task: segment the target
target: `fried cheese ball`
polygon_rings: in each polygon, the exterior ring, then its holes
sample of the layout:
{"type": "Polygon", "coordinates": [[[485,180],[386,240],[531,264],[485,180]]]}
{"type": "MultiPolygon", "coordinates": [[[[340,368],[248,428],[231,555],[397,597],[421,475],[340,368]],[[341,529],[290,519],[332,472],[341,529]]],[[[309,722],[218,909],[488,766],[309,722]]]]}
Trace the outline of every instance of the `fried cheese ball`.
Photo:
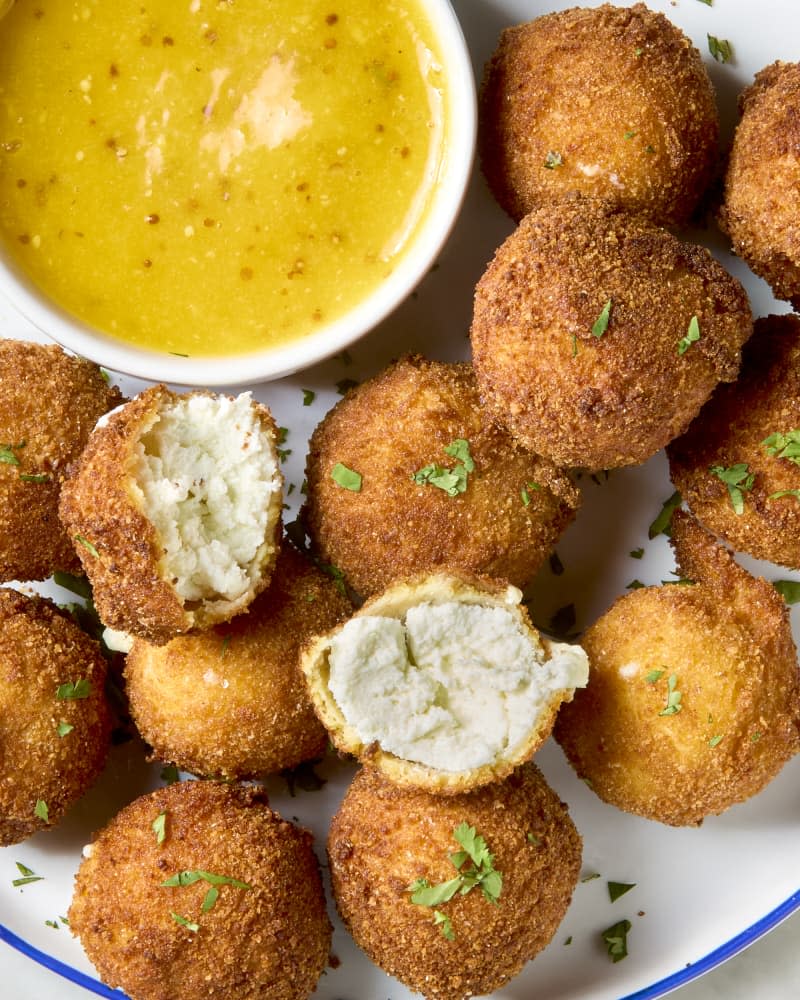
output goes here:
{"type": "Polygon", "coordinates": [[[357,774],[331,824],[328,847],[333,892],[341,918],[357,944],[382,969],[430,1000],[457,1000],[498,990],[550,942],[565,914],[578,878],[581,861],[581,840],[564,806],[533,764],[525,764],[499,784],[445,799],[420,791],[400,789],[376,771],[365,767],[357,774]],[[449,881],[472,870],[488,877],[484,885],[431,906],[412,901],[417,890],[449,881]],[[480,849],[479,837],[490,856],[479,865],[465,855],[458,869],[452,857],[467,844],[480,849]],[[490,869],[501,877],[487,875],[490,869]]]}
{"type": "Polygon", "coordinates": [[[300,660],[314,706],[337,748],[384,772],[396,784],[447,794],[464,792],[507,776],[517,765],[529,759],[550,734],[560,704],[572,698],[575,688],[588,682],[588,664],[585,652],[578,646],[544,640],[532,626],[519,590],[503,582],[444,573],[396,582],[363,605],[352,618],[310,642],[300,660]]]}
{"type": "Polygon", "coordinates": [[[328,959],[331,932],[320,875],[309,832],[284,820],[270,809],[261,789],[206,781],[182,781],[138,798],[116,815],[84,852],[67,918],[105,984],[123,989],[132,1000],[191,1000],[209,996],[222,1000],[301,1000],[312,993],[328,959]]]}
{"type": "Polygon", "coordinates": [[[312,542],[322,558],[342,571],[353,589],[364,598],[383,590],[392,580],[445,567],[503,579],[520,587],[531,579],[573,517],[580,497],[569,478],[552,463],[526,451],[492,420],[481,405],[471,365],[447,364],[409,355],[349,392],[325,417],[312,434],[306,470],[308,493],[301,515],[312,542]],[[357,490],[338,481],[343,468],[361,476],[357,490]]]}
{"type": "Polygon", "coordinates": [[[590,682],[559,714],[554,732],[575,771],[602,800],[626,811],[673,826],[699,825],[706,816],[717,814],[761,791],[800,748],[800,676],[786,605],[771,583],[751,576],[686,513],[678,510],[672,520],[672,538],[681,573],[695,584],[641,588],[624,596],[584,634],[582,641],[590,659],[590,682]]]}
{"type": "Polygon", "coordinates": [[[292,767],[325,753],[329,736],[314,713],[298,663],[301,646],[307,639],[334,626],[352,612],[352,605],[337,589],[335,583],[289,544],[283,544],[270,585],[250,606],[249,613],[199,634],[178,637],[161,647],[137,638],[125,662],[126,688],[135,725],[158,759],[174,763],[181,769],[205,776],[216,775],[234,779],[253,778],[292,767]]]}
{"type": "Polygon", "coordinates": [[[79,457],[99,417],[123,401],[118,389],[108,385],[99,367],[84,359],[68,355],[60,347],[0,338],[0,582],[43,580],[55,571],[78,572],[81,567],[73,546],[58,517],[58,498],[68,465],[79,457]]]}
{"type": "Polygon", "coordinates": [[[790,314],[757,319],[754,334],[744,348],[741,376],[735,383],[719,387],[686,432],[668,446],[671,478],[694,515],[709,529],[725,538],[736,550],[794,568],[800,568],[800,317],[790,314]]]}
{"type": "Polygon", "coordinates": [[[642,463],[685,429],[720,380],[732,381],[738,373],[741,346],[752,331],[751,311],[744,288],[703,248],[682,242],[641,217],[632,216],[602,202],[576,196],[558,206],[547,206],[529,214],[498,250],[476,288],[472,330],[473,364],[485,405],[525,447],[561,465],[603,469],[642,463]]]}
{"type": "Polygon", "coordinates": [[[485,69],[480,101],[480,151],[482,167],[490,187],[501,206],[517,221],[530,211],[574,191],[609,200],[627,210],[645,215],[657,224],[686,223],[711,179],[717,150],[719,123],[713,87],[699,52],[681,30],[660,13],[649,11],[642,3],[625,9],[606,4],[596,9],[576,8],[552,13],[502,31],[497,49],[485,69]]]}
{"type": "Polygon", "coordinates": [[[67,811],[90,787],[104,767],[110,744],[111,716],[105,693],[106,664],[98,645],[51,602],[38,597],[29,597],[4,587],[0,591],[0,847],[16,843],[41,830],[55,827],[67,811]]]}
{"type": "Polygon", "coordinates": [[[163,644],[178,634],[224,622],[242,612],[268,583],[279,547],[282,479],[276,447],[277,429],[268,409],[244,394],[234,398],[199,391],[180,396],[160,384],[143,392],[97,429],[63,489],[59,513],[70,534],[93,589],[95,603],[104,625],[163,644]]]}
{"type": "Polygon", "coordinates": [[[786,63],[778,61],[757,73],[753,84],[744,90],[739,99],[741,119],[735,132],[727,170],[720,224],[730,237],[735,253],[743,259],[755,273],[767,281],[778,298],[791,301],[795,309],[800,309],[800,161],[797,150],[800,145],[800,63],[786,63]]]}

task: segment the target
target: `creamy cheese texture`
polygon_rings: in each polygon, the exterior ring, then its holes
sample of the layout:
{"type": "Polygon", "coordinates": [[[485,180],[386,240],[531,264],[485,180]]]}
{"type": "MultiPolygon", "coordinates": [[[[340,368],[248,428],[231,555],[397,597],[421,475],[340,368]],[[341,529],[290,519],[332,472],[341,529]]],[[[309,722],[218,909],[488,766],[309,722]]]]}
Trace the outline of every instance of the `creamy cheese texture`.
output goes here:
{"type": "Polygon", "coordinates": [[[548,711],[561,692],[587,684],[589,663],[581,647],[553,643],[549,660],[542,645],[523,632],[516,618],[505,608],[453,602],[439,604],[425,603],[409,609],[404,620],[368,615],[354,617],[332,638],[328,657],[330,690],[345,718],[366,745],[375,742],[398,757],[446,771],[459,771],[491,764],[511,754],[531,735],[541,714],[548,711]]]}
{"type": "Polygon", "coordinates": [[[260,570],[259,558],[270,541],[279,506],[272,501],[282,486],[273,437],[263,431],[248,392],[234,399],[224,396],[191,395],[163,408],[153,426],[138,440],[130,485],[159,535],[164,547],[163,570],[185,602],[215,599],[235,600],[248,590],[260,570]]]}

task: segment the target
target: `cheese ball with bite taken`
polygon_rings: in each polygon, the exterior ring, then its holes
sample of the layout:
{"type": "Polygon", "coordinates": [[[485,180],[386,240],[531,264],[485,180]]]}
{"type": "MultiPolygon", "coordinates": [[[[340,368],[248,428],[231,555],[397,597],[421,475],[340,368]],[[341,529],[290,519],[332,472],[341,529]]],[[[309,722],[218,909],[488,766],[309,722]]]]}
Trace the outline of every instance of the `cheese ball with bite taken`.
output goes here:
{"type": "Polygon", "coordinates": [[[497,251],[476,289],[471,335],[476,376],[486,407],[524,446],[562,465],[602,469],[642,463],[684,430],[720,381],[732,381],[738,373],[741,347],[752,331],[752,317],[745,290],[704,248],[683,242],[641,217],[629,215],[605,203],[577,195],[558,205],[532,211],[497,251]]]}
{"type": "Polygon", "coordinates": [[[315,708],[337,748],[378,769],[397,784],[444,794],[454,794],[499,780],[531,756],[550,734],[559,706],[588,681],[587,656],[580,647],[546,640],[532,627],[518,590],[504,582],[446,574],[436,574],[397,582],[365,603],[350,620],[308,643],[301,662],[315,708]]]}
{"type": "Polygon", "coordinates": [[[42,580],[56,571],[79,572],[80,564],[71,541],[58,518],[59,493],[69,465],[79,457],[99,417],[123,401],[118,389],[109,385],[99,367],[89,361],[66,354],[60,347],[0,338],[0,582],[42,580]]]}
{"type": "Polygon", "coordinates": [[[601,799],[626,811],[673,826],[699,825],[706,816],[717,814],[761,791],[800,748],[800,675],[786,605],[771,583],[751,576],[686,513],[677,510],[672,519],[672,540],[681,574],[694,584],[640,588],[619,599],[582,637],[590,662],[590,682],[559,715],[554,732],[576,772],[601,799]]]}
{"type": "Polygon", "coordinates": [[[243,394],[236,398],[198,391],[179,396],[161,384],[145,391],[114,414],[94,432],[85,451],[63,488],[59,512],[90,580],[98,612],[105,625],[162,644],[178,634],[224,622],[241,613],[268,584],[276,558],[280,532],[282,477],[276,448],[277,430],[269,409],[243,394]]]}
{"type": "Polygon", "coordinates": [[[243,779],[279,771],[324,754],[329,739],[313,710],[299,666],[299,652],[304,641],[351,615],[353,607],[332,581],[289,544],[283,544],[269,588],[255,599],[247,614],[195,635],[179,636],[160,647],[136,638],[125,662],[125,681],[132,715],[139,731],[157,758],[199,775],[243,779]]]}
{"type": "Polygon", "coordinates": [[[50,601],[4,588],[0,589],[0,846],[16,843],[41,830],[56,826],[69,808],[87,791],[104,767],[110,745],[111,715],[105,693],[106,663],[97,644],[50,601]]]}
{"type": "Polygon", "coordinates": [[[736,550],[794,568],[800,568],[800,316],[788,314],[757,319],[754,334],[744,348],[741,376],[735,383],[719,387],[686,432],[667,447],[672,480],[694,515],[706,527],[725,538],[736,550]]]}
{"type": "Polygon", "coordinates": [[[756,74],[754,82],[741,93],[739,100],[741,119],[735,131],[725,180],[724,199],[719,222],[730,237],[734,252],[744,260],[754,272],[769,283],[776,297],[791,301],[795,309],[800,309],[800,127],[800,62],[790,63],[777,61],[756,74]]]}
{"type": "Polygon", "coordinates": [[[469,364],[446,364],[408,355],[348,393],[324,418],[312,435],[306,471],[308,494],[300,517],[320,558],[341,570],[352,588],[364,598],[381,591],[395,579],[444,567],[506,579],[523,587],[535,574],[572,518],[579,503],[579,494],[567,476],[551,463],[525,450],[495,423],[481,404],[473,370],[469,364]]]}
{"type": "Polygon", "coordinates": [[[719,123],[713,87],[701,56],[686,35],[663,15],[638,4],[624,8],[606,4],[596,8],[574,7],[505,29],[485,70],[480,101],[480,148],[482,168],[491,189],[501,206],[517,221],[533,209],[573,191],[606,199],[625,210],[644,215],[657,224],[685,224],[711,179],[716,157],[719,123]]]}
{"type": "Polygon", "coordinates": [[[318,863],[313,851],[311,835],[272,812],[261,789],[206,781],[183,781],[139,797],[117,814],[84,851],[68,915],[71,928],[106,984],[123,989],[132,1000],[193,1000],[204,995],[226,1000],[301,1000],[311,995],[328,961],[331,934],[318,863]]]}
{"type": "Polygon", "coordinates": [[[458,1000],[499,990],[550,942],[565,914],[581,868],[581,840],[564,806],[532,763],[519,767],[501,783],[448,798],[398,787],[370,767],[358,772],[330,826],[328,849],[333,891],[340,917],[356,942],[376,964],[414,991],[432,1000],[458,1000]],[[440,891],[446,882],[452,891],[440,891]]]}

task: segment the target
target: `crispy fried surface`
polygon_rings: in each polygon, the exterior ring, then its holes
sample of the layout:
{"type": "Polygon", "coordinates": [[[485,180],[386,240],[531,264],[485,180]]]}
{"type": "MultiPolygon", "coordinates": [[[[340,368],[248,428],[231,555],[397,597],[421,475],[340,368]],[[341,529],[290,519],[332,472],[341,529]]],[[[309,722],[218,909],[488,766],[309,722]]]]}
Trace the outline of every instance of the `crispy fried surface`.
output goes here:
{"type": "Polygon", "coordinates": [[[642,218],[627,215],[604,203],[576,196],[558,206],[548,206],[530,213],[499,249],[477,286],[471,335],[475,370],[485,403],[522,444],[560,464],[598,469],[641,463],[685,429],[720,380],[729,381],[737,375],[741,346],[753,329],[745,290],[703,248],[682,242],[642,218]],[[677,352],[694,316],[698,319],[700,336],[682,355],[677,352]],[[593,328],[610,300],[607,330],[593,335],[593,328]]]}
{"type": "Polygon", "coordinates": [[[719,387],[686,432],[668,447],[671,478],[694,514],[706,527],[724,537],[738,550],[791,567],[800,568],[800,495],[772,496],[787,490],[800,490],[800,467],[792,460],[771,455],[763,443],[771,434],[800,430],[800,317],[789,314],[758,319],[752,339],[744,346],[741,376],[734,384],[719,387]],[[744,510],[737,515],[726,484],[709,469],[713,467],[730,468],[743,462],[754,476],[752,488],[742,492],[744,510]]]}
{"type": "Polygon", "coordinates": [[[674,826],[695,825],[760,791],[800,748],[800,682],[786,605],[771,584],[750,575],[690,517],[679,510],[672,519],[673,542],[681,574],[696,581],[695,585],[647,587],[621,597],[581,640],[590,657],[590,684],[560,711],[554,732],[575,770],[602,799],[622,809],[674,826]],[[680,694],[680,710],[666,715],[671,675],[680,694]]]}
{"type": "Polygon", "coordinates": [[[289,768],[324,753],[328,737],[312,708],[298,664],[300,647],[311,636],[327,630],[353,612],[349,601],[337,591],[335,584],[289,544],[283,544],[269,588],[252,603],[248,614],[198,635],[177,637],[165,646],[156,646],[137,639],[126,661],[125,676],[132,715],[143,738],[152,746],[155,756],[199,775],[219,775],[229,778],[251,778],[289,768]]]}
{"type": "Polygon", "coordinates": [[[40,830],[56,826],[68,808],[81,797],[98,776],[104,766],[109,746],[111,719],[104,691],[106,665],[97,645],[49,601],[4,588],[0,590],[0,845],[14,844],[40,830]],[[56,697],[59,687],[81,680],[89,681],[88,697],[72,699],[56,697]],[[38,799],[48,806],[48,822],[34,815],[38,799]],[[60,737],[58,728],[62,723],[73,728],[60,737]]]}
{"type": "MultiPolygon", "coordinates": [[[[205,614],[203,601],[192,607],[183,601],[162,571],[163,546],[136,493],[131,472],[137,440],[154,422],[159,409],[180,398],[161,384],[143,391],[95,432],[63,488],[58,513],[72,537],[79,536],[85,541],[76,540],[76,551],[93,588],[94,600],[100,617],[106,625],[161,644],[196,627],[207,627],[241,612],[268,583],[273,563],[266,564],[261,578],[242,599],[231,603],[227,614],[205,614]]],[[[253,402],[262,425],[273,436],[278,431],[266,406],[253,402]]],[[[276,514],[275,544],[280,536],[280,519],[276,514]]],[[[274,502],[281,503],[278,493],[274,502]]]]}
{"type": "Polygon", "coordinates": [[[366,597],[382,590],[394,579],[446,567],[505,579],[522,587],[536,572],[573,516],[579,501],[578,491],[559,468],[516,445],[506,431],[494,424],[480,404],[473,372],[468,364],[443,364],[415,356],[404,358],[350,392],[326,416],[312,435],[306,471],[308,495],[302,514],[307,531],[323,559],[342,570],[355,591],[366,597]],[[475,466],[465,492],[452,497],[437,487],[412,481],[413,474],[432,463],[451,469],[459,462],[443,450],[458,438],[467,440],[475,466]],[[360,492],[345,490],[331,479],[331,470],[339,462],[363,476],[360,492]]]}
{"type": "Polygon", "coordinates": [[[105,982],[122,988],[134,1000],[194,1000],[199,996],[233,1000],[299,1000],[311,994],[327,962],[331,933],[319,871],[309,833],[288,823],[269,809],[264,794],[252,787],[195,781],[174,784],[139,798],[120,812],[98,835],[77,874],[74,897],[69,912],[70,925],[105,982]],[[220,884],[218,900],[205,913],[201,907],[210,885],[203,880],[187,886],[163,887],[162,882],[178,872],[198,870],[248,883],[250,890],[220,884]],[[160,845],[151,824],[165,812],[165,838],[160,845]],[[196,933],[176,923],[171,912],[198,924],[196,933]]]}
{"type": "Polygon", "coordinates": [[[785,63],[778,61],[757,73],[753,84],[743,91],[739,100],[741,119],[735,133],[726,176],[724,202],[720,215],[720,223],[730,236],[734,250],[755,272],[769,283],[777,297],[791,301],[795,308],[800,308],[800,139],[800,63],[785,63]]]}
{"type": "Polygon", "coordinates": [[[714,91],[700,54],[687,37],[663,15],[638,4],[629,9],[607,5],[594,9],[575,8],[547,15],[502,31],[497,49],[485,69],[480,104],[480,151],[483,170],[497,201],[517,221],[534,208],[576,190],[642,214],[662,225],[686,222],[710,180],[716,154],[719,126],[714,91]]]}
{"type": "Polygon", "coordinates": [[[77,572],[80,566],[72,545],[57,515],[59,493],[69,464],[79,457],[98,418],[123,400],[117,388],[108,386],[98,366],[84,359],[67,355],[60,347],[0,338],[0,447],[12,454],[19,464],[0,463],[0,581],[45,579],[55,571],[77,572]],[[47,476],[43,482],[22,478],[47,476]]]}
{"type": "Polygon", "coordinates": [[[417,791],[401,790],[367,767],[357,774],[331,826],[328,848],[334,895],[342,918],[356,942],[374,962],[413,990],[435,1000],[457,1000],[498,990],[550,941],[565,913],[580,871],[581,840],[565,808],[533,764],[525,764],[500,784],[446,799],[417,791]],[[450,919],[455,940],[447,940],[435,922],[432,908],[411,903],[408,887],[420,877],[435,885],[453,878],[456,872],[448,857],[460,848],[452,833],[462,821],[474,827],[494,856],[494,866],[502,875],[502,890],[496,907],[476,888],[437,907],[450,919]]]}

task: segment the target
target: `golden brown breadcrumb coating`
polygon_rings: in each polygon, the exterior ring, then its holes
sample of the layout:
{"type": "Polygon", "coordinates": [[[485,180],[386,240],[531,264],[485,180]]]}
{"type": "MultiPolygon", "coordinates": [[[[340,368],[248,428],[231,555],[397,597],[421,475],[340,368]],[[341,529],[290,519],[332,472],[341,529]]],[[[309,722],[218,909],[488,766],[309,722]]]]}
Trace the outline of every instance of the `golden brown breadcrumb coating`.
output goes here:
{"type": "Polygon", "coordinates": [[[56,826],[66,812],[86,791],[102,771],[109,749],[111,717],[105,694],[106,664],[98,645],[52,603],[39,597],[29,597],[3,587],[0,591],[0,845],[14,844],[39,831],[56,826]]]}
{"type": "Polygon", "coordinates": [[[590,658],[590,683],[559,714],[554,733],[575,770],[603,800],[629,812],[675,826],[694,825],[758,793],[800,749],[800,676],[786,605],[771,583],[751,576],[686,513],[678,510],[672,519],[672,538],[681,574],[696,583],[638,589],[619,599],[583,636],[582,643],[590,658]]]}
{"type": "Polygon", "coordinates": [[[561,465],[605,469],[643,462],[686,428],[719,381],[732,381],[738,372],[741,346],[753,328],[745,289],[704,248],[682,242],[641,217],[632,216],[601,202],[576,196],[557,206],[547,206],[530,213],[498,250],[476,288],[472,330],[473,362],[484,402],[523,445],[561,465]],[[695,324],[700,337],[685,342],[695,324]]]}
{"type": "Polygon", "coordinates": [[[394,579],[445,567],[500,578],[521,587],[531,579],[573,517],[580,495],[565,474],[549,462],[522,449],[481,407],[473,370],[469,364],[446,364],[412,356],[403,358],[347,394],[324,418],[312,435],[306,470],[308,494],[302,513],[303,522],[322,559],[341,570],[354,590],[364,597],[381,591],[394,579]],[[444,450],[460,439],[467,442],[475,470],[467,475],[466,491],[452,495],[430,483],[414,482],[414,474],[430,465],[454,469],[461,461],[444,450]],[[337,462],[362,475],[360,491],[346,490],[331,478],[337,462]]]}
{"type": "MultiPolygon", "coordinates": [[[[267,586],[277,553],[280,531],[280,492],[274,493],[271,502],[272,531],[265,540],[258,558],[262,570],[245,593],[231,601],[216,600],[184,601],[164,568],[166,547],[149,515],[134,472],[139,441],[158,420],[160,411],[190,396],[178,396],[163,385],[156,385],[141,393],[96,430],[62,490],[58,514],[75,541],[75,547],[92,587],[96,607],[104,625],[162,644],[195,628],[207,628],[244,611],[251,600],[267,586]]],[[[269,409],[253,400],[252,406],[263,431],[274,441],[278,430],[269,409]]]]}
{"type": "Polygon", "coordinates": [[[179,782],[138,798],[119,813],[97,835],[78,871],[68,921],[105,983],[122,988],[132,1000],[195,1000],[200,996],[224,1000],[301,1000],[311,994],[328,960],[331,930],[311,835],[270,811],[264,792],[254,788],[204,781],[179,782]],[[181,872],[199,872],[243,882],[248,888],[224,883],[217,885],[218,897],[209,906],[207,893],[213,886],[205,877],[184,885],[164,886],[164,882],[181,872]],[[163,842],[152,824],[163,815],[163,842]]]}
{"type": "Polygon", "coordinates": [[[735,132],[725,182],[724,202],[720,215],[721,226],[730,236],[734,250],[756,273],[767,281],[778,298],[791,301],[795,308],[800,309],[800,127],[800,63],[786,63],[778,61],[757,73],[754,82],[741,93],[739,100],[741,119],[735,132]]]}
{"type": "Polygon", "coordinates": [[[132,715],[143,738],[151,745],[155,756],[196,774],[249,779],[288,768],[323,754],[329,737],[313,711],[298,664],[300,648],[307,639],[334,626],[352,612],[352,605],[337,589],[335,584],[290,544],[283,544],[269,588],[254,601],[247,613],[201,634],[177,637],[165,646],[155,646],[137,638],[126,660],[125,679],[132,715]]]}
{"type": "Polygon", "coordinates": [[[650,11],[642,4],[624,8],[605,5],[594,9],[574,8],[550,14],[504,30],[495,52],[485,68],[480,104],[480,153],[484,173],[498,202],[517,221],[531,210],[575,190],[605,199],[663,225],[686,222],[711,179],[716,155],[719,126],[714,90],[700,54],[683,32],[660,13],[650,11]]]}
{"type": "Polygon", "coordinates": [[[668,446],[671,478],[699,522],[726,539],[735,549],[794,568],[800,568],[800,366],[800,317],[790,314],[757,319],[754,334],[744,348],[741,376],[735,383],[719,387],[686,432],[668,446]],[[733,499],[722,476],[739,481],[738,498],[733,499]],[[785,437],[795,431],[795,443],[772,438],[776,433],[785,437]],[[794,459],[780,456],[787,446],[794,459]]]}
{"type": "Polygon", "coordinates": [[[67,355],[60,347],[0,338],[0,451],[4,456],[0,464],[0,582],[47,579],[54,571],[79,572],[80,565],[69,537],[58,519],[58,498],[68,465],[79,457],[99,417],[123,401],[118,389],[108,385],[99,367],[84,359],[67,355]]]}
{"type": "Polygon", "coordinates": [[[498,990],[549,943],[566,911],[581,868],[581,840],[565,808],[533,764],[525,764],[498,785],[446,798],[399,788],[368,767],[358,772],[330,826],[328,848],[333,890],[340,915],[358,945],[380,968],[431,1000],[457,1000],[498,990]],[[411,902],[410,885],[423,878],[436,885],[457,877],[451,856],[460,849],[452,833],[462,822],[474,828],[493,856],[493,868],[502,874],[502,888],[495,906],[477,887],[434,908],[411,902]],[[436,910],[449,921],[452,939],[444,936],[449,924],[436,921],[436,910]]]}

